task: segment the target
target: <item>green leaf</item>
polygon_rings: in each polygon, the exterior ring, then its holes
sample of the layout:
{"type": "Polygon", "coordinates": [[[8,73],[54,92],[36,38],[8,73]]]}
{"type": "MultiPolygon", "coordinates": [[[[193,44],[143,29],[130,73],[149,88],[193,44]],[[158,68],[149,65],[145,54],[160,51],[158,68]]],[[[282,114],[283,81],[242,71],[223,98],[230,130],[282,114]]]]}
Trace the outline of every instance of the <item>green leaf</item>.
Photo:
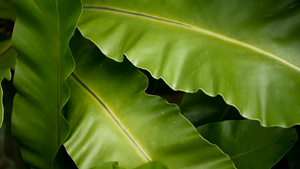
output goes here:
{"type": "Polygon", "coordinates": [[[79,168],[88,168],[99,165],[108,161],[118,161],[120,165],[126,168],[132,168],[151,161],[159,161],[171,168],[191,169],[196,168],[234,168],[231,160],[225,155],[215,146],[210,144],[202,138],[192,125],[180,114],[177,106],[167,104],[166,101],[156,96],[151,96],[144,94],[147,84],[146,77],[126,60],[124,63],[118,63],[108,59],[100,53],[98,49],[94,47],[84,55],[77,56],[78,52],[72,50],[76,61],[76,68],[72,75],[68,80],[68,85],[72,94],[66,107],[68,111],[65,116],[69,122],[71,127],[71,133],[69,138],[64,144],[67,151],[73,159],[79,168]]]}
{"type": "Polygon", "coordinates": [[[106,162],[98,166],[90,168],[93,169],[125,169],[118,166],[118,162],[106,162]]]}
{"type": "Polygon", "coordinates": [[[297,139],[297,134],[295,129],[291,128],[285,129],[278,127],[270,127],[266,128],[261,126],[258,121],[243,120],[239,121],[227,121],[215,123],[212,123],[199,127],[198,130],[203,137],[209,141],[219,146],[225,153],[229,155],[234,162],[236,167],[246,169],[250,168],[261,169],[270,168],[279,161],[282,156],[293,146],[297,139]]]}
{"type": "MultiPolygon", "coordinates": [[[[167,168],[162,164],[158,162],[154,161],[150,162],[149,162],[141,165],[133,169],[169,169],[167,168]]],[[[91,169],[126,169],[124,168],[123,168],[119,166],[118,167],[118,162],[107,162],[105,163],[104,163],[96,167],[92,167],[91,169]]]]}
{"type": "Polygon", "coordinates": [[[11,43],[11,39],[5,39],[7,40],[0,41],[0,128],[1,128],[3,121],[4,112],[2,100],[3,94],[1,83],[4,78],[8,80],[12,79],[11,78],[11,74],[9,70],[14,69],[16,62],[16,53],[12,48],[11,43]]]}
{"type": "Polygon", "coordinates": [[[12,0],[0,0],[0,18],[3,19],[9,19],[14,21],[16,18],[16,11],[13,5],[12,0]]]}
{"type": "Polygon", "coordinates": [[[12,122],[12,130],[20,145],[23,158],[33,168],[53,168],[55,156],[60,147],[69,134],[69,126],[67,122],[61,114],[61,109],[67,101],[69,97],[69,92],[66,85],[66,79],[70,74],[74,68],[74,62],[68,44],[76,26],[78,18],[81,13],[81,2],[78,0],[71,1],[63,0],[42,0],[44,1],[36,0],[28,1],[16,0],[14,2],[18,15],[15,25],[13,36],[13,46],[16,50],[18,54],[18,61],[15,72],[14,83],[17,93],[14,99],[12,122]]]}
{"type": "Polygon", "coordinates": [[[298,36],[300,32],[300,2],[293,0],[280,0],[275,2],[271,0],[252,1],[232,0],[215,0],[205,1],[189,0],[181,1],[177,0],[122,1],[113,0],[107,1],[83,0],[84,10],[78,26],[83,35],[93,41],[102,50],[104,54],[118,61],[122,61],[124,53],[135,66],[149,70],[155,78],[161,77],[174,89],[189,92],[194,92],[201,88],[208,94],[214,96],[219,93],[223,96],[227,103],[236,107],[244,117],[252,119],[259,119],[264,126],[270,126],[277,125],[287,127],[300,123],[300,110],[299,106],[300,94],[300,63],[299,52],[300,40],[298,36]]]}
{"type": "Polygon", "coordinates": [[[185,93],[184,97],[180,106],[181,113],[191,122],[192,122],[195,127],[197,127],[207,123],[213,122],[217,122],[231,119],[229,120],[237,119],[235,120],[243,119],[240,115],[239,113],[233,106],[227,105],[221,96],[211,97],[205,94],[203,91],[199,90],[198,92],[194,93],[185,93]]]}
{"type": "Polygon", "coordinates": [[[142,165],[136,168],[133,169],[168,169],[168,168],[164,166],[164,165],[159,162],[153,161],[154,162],[150,162],[142,165]]]}

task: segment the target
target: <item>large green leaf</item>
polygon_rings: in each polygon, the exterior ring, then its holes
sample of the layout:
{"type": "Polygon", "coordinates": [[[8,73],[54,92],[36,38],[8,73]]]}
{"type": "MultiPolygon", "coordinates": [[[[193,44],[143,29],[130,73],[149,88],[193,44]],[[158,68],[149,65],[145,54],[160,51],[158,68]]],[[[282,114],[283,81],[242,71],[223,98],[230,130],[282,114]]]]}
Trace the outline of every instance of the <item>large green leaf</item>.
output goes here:
{"type": "Polygon", "coordinates": [[[141,1],[135,0],[125,1],[111,0],[107,1],[83,0],[84,10],[78,26],[83,35],[95,42],[106,55],[119,61],[123,59],[124,53],[134,65],[149,70],[155,78],[162,77],[173,89],[194,92],[200,88],[210,95],[215,95],[219,93],[225,98],[226,102],[237,107],[243,116],[252,119],[259,119],[263,125],[268,126],[278,125],[288,127],[300,123],[300,109],[299,105],[300,95],[300,62],[299,51],[300,41],[299,37],[300,31],[300,5],[299,0],[280,0],[276,1],[270,0],[251,1],[241,0],[212,0],[208,1],[190,0],[149,0],[141,1]]]}
{"type": "Polygon", "coordinates": [[[32,168],[53,168],[54,159],[59,148],[69,134],[69,127],[67,122],[61,114],[61,110],[69,97],[69,92],[66,85],[66,79],[70,74],[74,67],[74,62],[68,46],[69,41],[72,35],[81,11],[81,2],[78,0],[69,1],[65,0],[42,0],[44,1],[36,0],[27,1],[19,0],[15,0],[14,2],[18,15],[13,34],[13,46],[16,50],[18,54],[18,61],[15,72],[14,85],[17,91],[14,101],[12,120],[12,129],[14,134],[21,146],[22,155],[25,161],[30,164],[32,168]]]}
{"type": "Polygon", "coordinates": [[[248,169],[264,169],[269,168],[279,161],[279,160],[293,145],[297,139],[297,134],[295,129],[291,128],[285,129],[278,127],[269,127],[267,128],[260,126],[259,122],[255,121],[245,120],[239,121],[227,121],[207,124],[200,127],[198,129],[202,136],[212,143],[218,145],[225,153],[229,155],[234,162],[237,168],[248,169]]]}
{"type": "MultiPolygon", "coordinates": [[[[3,120],[4,112],[3,105],[2,101],[3,93],[1,85],[2,80],[5,78],[8,80],[12,79],[11,78],[11,74],[9,70],[14,69],[16,62],[16,53],[12,48],[11,43],[11,39],[6,39],[2,41],[0,40],[0,128],[1,128],[3,120]]],[[[1,37],[1,33],[0,35],[1,37]]]]}
{"type": "Polygon", "coordinates": [[[84,55],[78,56],[78,52],[73,52],[76,62],[76,68],[69,80],[68,86],[70,87],[71,95],[70,99],[66,107],[68,111],[65,115],[71,126],[71,133],[69,139],[65,142],[65,146],[68,152],[79,168],[89,168],[97,166],[108,161],[118,161],[121,167],[132,168],[152,160],[161,162],[171,168],[190,169],[197,168],[234,168],[231,160],[225,155],[215,146],[210,144],[202,138],[192,125],[180,114],[177,106],[168,104],[161,97],[145,95],[144,91],[147,86],[147,78],[126,60],[124,63],[118,63],[102,55],[96,47],[84,55]]]}

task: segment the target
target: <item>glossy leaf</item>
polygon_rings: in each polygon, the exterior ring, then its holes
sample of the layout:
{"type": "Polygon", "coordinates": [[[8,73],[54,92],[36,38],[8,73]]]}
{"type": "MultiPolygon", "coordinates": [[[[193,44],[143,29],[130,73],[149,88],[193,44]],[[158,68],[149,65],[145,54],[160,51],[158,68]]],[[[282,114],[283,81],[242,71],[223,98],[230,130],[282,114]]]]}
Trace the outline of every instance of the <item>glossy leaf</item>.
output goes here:
{"type": "Polygon", "coordinates": [[[237,168],[250,169],[254,168],[259,169],[271,168],[274,164],[278,162],[283,155],[293,146],[297,139],[297,134],[295,129],[291,128],[285,129],[278,127],[270,127],[266,128],[261,126],[258,121],[243,120],[239,121],[227,121],[207,124],[199,127],[198,130],[203,137],[209,141],[219,146],[225,153],[229,155],[234,162],[237,168]]]}
{"type": "Polygon", "coordinates": [[[198,92],[194,93],[185,93],[184,97],[180,106],[181,113],[191,122],[192,122],[195,127],[198,127],[204,124],[213,122],[217,122],[226,120],[230,120],[237,119],[235,120],[243,119],[240,115],[239,113],[233,106],[227,105],[221,96],[211,97],[205,94],[203,91],[199,90],[198,92]]]}
{"type": "Polygon", "coordinates": [[[13,46],[16,50],[18,54],[18,61],[15,72],[14,83],[17,93],[14,99],[12,122],[12,130],[20,145],[23,158],[33,168],[53,168],[56,154],[69,133],[69,127],[67,122],[61,114],[61,110],[69,97],[69,92],[66,85],[66,79],[72,71],[74,67],[74,62],[68,46],[69,41],[72,35],[81,11],[81,2],[78,0],[71,1],[61,0],[45,0],[41,1],[37,0],[28,1],[16,0],[14,2],[18,15],[15,25],[13,36],[13,46]]]}
{"type": "Polygon", "coordinates": [[[155,78],[161,77],[174,89],[189,92],[194,92],[201,88],[208,94],[214,96],[220,93],[228,104],[236,106],[244,117],[252,119],[259,119],[264,126],[271,126],[276,125],[287,127],[300,123],[300,109],[299,105],[300,95],[300,61],[299,52],[300,40],[298,36],[300,32],[300,3],[296,0],[280,0],[275,2],[271,0],[252,1],[234,0],[219,0],[203,1],[187,0],[183,1],[175,0],[122,1],[114,0],[105,1],[83,0],[84,10],[78,26],[83,35],[97,44],[104,54],[118,61],[122,61],[124,53],[134,65],[149,70],[155,78]]]}
{"type": "Polygon", "coordinates": [[[2,101],[3,93],[1,85],[1,83],[4,78],[8,80],[11,80],[11,74],[10,70],[13,69],[14,69],[16,62],[16,53],[12,48],[11,43],[11,39],[5,39],[7,40],[0,41],[0,129],[1,127],[3,122],[4,110],[2,101]]]}
{"type": "Polygon", "coordinates": [[[65,146],[68,152],[79,168],[88,168],[99,165],[108,161],[118,161],[120,166],[127,168],[131,168],[136,167],[150,161],[159,161],[171,168],[191,169],[196,168],[234,168],[231,160],[225,155],[215,146],[210,144],[202,138],[192,125],[183,117],[180,114],[178,108],[174,105],[169,105],[162,99],[158,97],[146,95],[144,92],[147,86],[147,82],[146,77],[127,61],[123,63],[118,63],[104,56],[94,47],[91,51],[82,56],[77,56],[78,52],[73,51],[76,62],[76,69],[68,81],[71,93],[70,99],[67,105],[66,119],[70,122],[71,132],[69,139],[66,141],[65,146]]]}

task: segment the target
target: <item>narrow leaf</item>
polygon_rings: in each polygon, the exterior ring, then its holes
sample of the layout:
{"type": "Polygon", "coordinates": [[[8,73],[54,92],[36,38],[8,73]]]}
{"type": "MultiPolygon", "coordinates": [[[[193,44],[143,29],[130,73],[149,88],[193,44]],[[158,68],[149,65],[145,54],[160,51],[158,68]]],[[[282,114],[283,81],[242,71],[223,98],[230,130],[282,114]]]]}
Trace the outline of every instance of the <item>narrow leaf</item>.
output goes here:
{"type": "Polygon", "coordinates": [[[300,2],[295,0],[280,0],[275,2],[271,0],[250,1],[236,0],[213,0],[207,1],[187,0],[183,1],[169,0],[142,1],[135,0],[122,2],[115,0],[106,1],[84,0],[84,10],[78,26],[83,35],[96,43],[105,55],[119,61],[123,59],[124,53],[134,65],[149,70],[155,78],[162,77],[173,89],[194,92],[201,88],[208,94],[214,96],[220,93],[228,104],[234,105],[244,117],[252,119],[259,119],[264,126],[277,126],[289,127],[300,123],[300,110],[299,106],[300,94],[300,40],[298,36],[300,32],[300,2]]]}
{"type": "Polygon", "coordinates": [[[21,146],[22,155],[25,161],[30,164],[32,168],[53,168],[54,161],[57,151],[69,134],[69,127],[67,122],[61,114],[61,110],[69,97],[69,92],[66,85],[66,79],[72,71],[74,67],[74,62],[68,46],[69,41],[72,35],[81,11],[81,4],[79,0],[70,1],[64,0],[33,0],[29,1],[15,0],[14,3],[18,14],[14,30],[13,39],[13,46],[16,50],[18,54],[18,61],[15,72],[14,85],[17,91],[14,101],[12,121],[12,129],[14,134],[21,146]]]}
{"type": "Polygon", "coordinates": [[[279,161],[282,156],[293,146],[297,139],[297,134],[295,129],[291,128],[285,129],[278,127],[270,127],[266,128],[261,126],[258,121],[242,120],[240,121],[228,121],[206,124],[208,125],[200,126],[198,129],[202,136],[212,143],[218,145],[225,153],[229,155],[234,162],[237,168],[250,169],[254,168],[257,169],[261,169],[270,168],[279,161]]]}
{"type": "Polygon", "coordinates": [[[73,74],[68,80],[71,92],[71,97],[67,105],[67,110],[66,119],[70,122],[71,132],[70,136],[65,145],[68,152],[79,168],[88,168],[99,165],[108,161],[118,161],[121,167],[132,168],[153,160],[161,162],[170,168],[192,169],[205,168],[234,168],[230,159],[225,155],[215,146],[210,144],[200,136],[192,125],[184,118],[180,114],[178,108],[174,105],[169,105],[161,98],[154,96],[149,96],[144,93],[147,85],[146,77],[127,61],[123,63],[118,63],[106,58],[94,47],[91,51],[82,56],[75,56],[76,64],[76,68],[73,74]]]}

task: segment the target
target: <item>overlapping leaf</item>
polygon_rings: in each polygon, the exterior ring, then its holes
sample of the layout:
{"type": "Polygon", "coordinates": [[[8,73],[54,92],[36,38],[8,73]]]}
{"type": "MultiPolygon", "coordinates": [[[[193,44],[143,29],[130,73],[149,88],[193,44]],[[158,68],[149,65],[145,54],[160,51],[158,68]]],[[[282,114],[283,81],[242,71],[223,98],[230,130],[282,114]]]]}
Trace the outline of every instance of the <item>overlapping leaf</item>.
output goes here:
{"type": "Polygon", "coordinates": [[[22,155],[25,161],[30,164],[32,168],[53,168],[54,159],[59,148],[68,135],[69,131],[69,127],[66,121],[60,113],[69,96],[69,92],[66,86],[66,79],[74,68],[74,62],[68,46],[69,41],[72,35],[81,11],[81,2],[78,0],[71,1],[63,0],[45,0],[41,1],[37,0],[28,1],[16,0],[14,2],[18,15],[15,25],[13,36],[13,46],[16,50],[18,54],[18,61],[15,72],[14,85],[17,91],[14,103],[12,121],[12,128],[13,132],[21,146],[22,155]]]}
{"type": "Polygon", "coordinates": [[[7,40],[0,41],[0,128],[1,128],[3,120],[4,112],[3,105],[2,101],[3,93],[1,85],[2,80],[5,78],[8,80],[12,79],[11,78],[11,74],[9,70],[14,69],[16,62],[16,54],[11,45],[11,39],[5,39],[7,40]]]}
{"type": "Polygon", "coordinates": [[[118,63],[105,57],[95,48],[80,57],[79,52],[74,51],[76,63],[76,68],[73,74],[68,80],[71,93],[71,97],[67,105],[67,110],[66,119],[70,122],[71,132],[69,139],[66,141],[65,146],[68,152],[79,168],[90,168],[109,161],[118,161],[120,166],[127,168],[133,168],[150,161],[158,161],[170,168],[192,169],[205,168],[234,168],[232,163],[227,156],[222,153],[216,146],[210,144],[201,137],[190,123],[180,115],[178,108],[174,105],[169,105],[162,99],[158,97],[149,96],[144,93],[147,85],[146,77],[127,61],[123,63],[118,63]]]}
{"type": "Polygon", "coordinates": [[[270,168],[279,161],[279,160],[293,145],[297,139],[297,135],[296,130],[292,128],[288,129],[284,129],[279,127],[270,127],[266,128],[261,126],[258,121],[243,120],[239,121],[228,121],[212,123],[199,127],[198,130],[204,138],[217,145],[233,160],[237,168],[250,169],[254,168],[257,169],[261,169],[270,168]]]}
{"type": "Polygon", "coordinates": [[[299,51],[300,41],[299,37],[300,31],[300,3],[296,0],[280,0],[275,2],[271,0],[252,1],[234,0],[220,0],[202,1],[188,0],[182,1],[176,0],[120,1],[114,0],[106,1],[84,0],[84,11],[78,26],[84,36],[94,41],[106,55],[119,61],[123,60],[123,54],[127,55],[129,59],[134,65],[149,70],[155,78],[162,77],[173,89],[194,92],[200,88],[210,95],[215,95],[219,93],[225,98],[226,102],[237,107],[243,116],[252,119],[259,119],[263,125],[268,126],[277,125],[287,127],[300,123],[300,110],[299,106],[300,94],[300,62],[299,51]]]}

